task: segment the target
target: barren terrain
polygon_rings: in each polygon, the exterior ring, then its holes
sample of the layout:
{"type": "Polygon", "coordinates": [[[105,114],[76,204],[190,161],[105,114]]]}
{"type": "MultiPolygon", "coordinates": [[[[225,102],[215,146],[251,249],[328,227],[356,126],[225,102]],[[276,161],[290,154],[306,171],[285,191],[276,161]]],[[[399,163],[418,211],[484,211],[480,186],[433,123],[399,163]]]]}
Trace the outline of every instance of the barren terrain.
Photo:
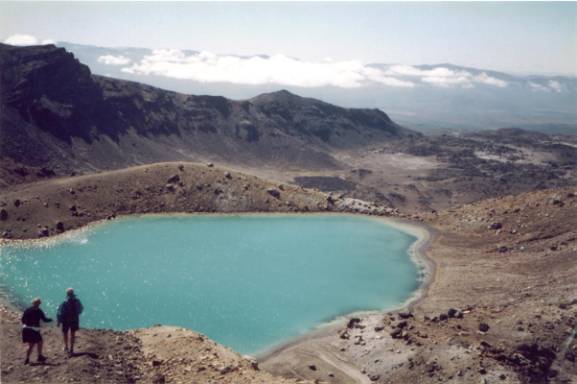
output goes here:
{"type": "MultiPolygon", "coordinates": [[[[419,301],[400,312],[359,314],[352,319],[340,320],[261,358],[261,368],[279,377],[334,383],[363,382],[391,383],[404,382],[476,382],[480,380],[514,383],[569,382],[577,377],[575,365],[576,345],[571,332],[577,324],[577,264],[575,260],[577,253],[577,190],[567,188],[534,192],[490,200],[419,216],[437,232],[427,253],[436,266],[432,281],[419,301]]],[[[86,176],[16,186],[1,195],[8,216],[1,223],[4,232],[15,238],[34,238],[61,233],[57,220],[65,224],[65,230],[118,214],[164,211],[170,212],[203,210],[213,212],[248,211],[365,210],[374,214],[396,214],[375,206],[369,209],[364,203],[290,186],[264,182],[253,177],[204,165],[170,163],[86,176]],[[207,193],[189,194],[199,184],[208,189],[207,193]],[[174,185],[174,175],[179,175],[182,185],[174,185]],[[145,191],[135,199],[135,190],[145,191]],[[244,192],[244,185],[250,185],[250,192],[244,192]],[[150,189],[161,188],[155,193],[149,193],[150,189]],[[215,195],[215,187],[224,191],[215,195]]],[[[217,368],[201,368],[205,354],[185,340],[199,338],[192,333],[163,328],[124,333],[94,330],[83,331],[80,345],[88,354],[67,361],[53,345],[47,351],[53,365],[22,369],[22,352],[10,346],[18,344],[19,330],[17,315],[8,308],[3,309],[2,373],[4,382],[60,380],[87,382],[96,376],[104,381],[127,382],[172,382],[193,379],[202,382],[274,382],[252,368],[224,369],[233,352],[221,352],[211,360],[217,368]]],[[[58,345],[58,331],[48,330],[49,344],[58,345]]],[[[250,361],[238,360],[241,366],[250,367],[250,361]]]]}

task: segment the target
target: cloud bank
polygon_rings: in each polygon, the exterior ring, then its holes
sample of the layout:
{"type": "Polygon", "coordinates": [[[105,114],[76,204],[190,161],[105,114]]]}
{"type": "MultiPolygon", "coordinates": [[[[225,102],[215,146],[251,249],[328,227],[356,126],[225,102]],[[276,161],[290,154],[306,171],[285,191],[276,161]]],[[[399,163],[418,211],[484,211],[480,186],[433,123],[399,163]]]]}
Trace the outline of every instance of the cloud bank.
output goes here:
{"type": "Polygon", "coordinates": [[[50,39],[39,39],[33,35],[23,34],[15,34],[6,38],[4,41],[5,44],[20,46],[42,45],[53,44],[56,42],[50,39]]]}
{"type": "Polygon", "coordinates": [[[476,74],[463,70],[455,70],[442,66],[429,69],[421,69],[417,67],[405,65],[392,65],[385,72],[392,76],[398,75],[417,79],[422,82],[441,87],[448,87],[459,86],[465,88],[472,88],[476,84],[481,84],[503,88],[509,85],[506,81],[492,77],[483,72],[476,74]]]}
{"type": "Polygon", "coordinates": [[[104,55],[99,57],[98,57],[97,61],[104,64],[109,65],[116,65],[114,66],[122,65],[126,65],[130,63],[131,62],[130,58],[120,55],[117,56],[113,55],[104,55]]]}
{"type": "Polygon", "coordinates": [[[544,83],[539,83],[531,81],[528,84],[533,91],[549,92],[562,93],[563,91],[563,87],[561,83],[555,80],[550,80],[544,83]]]}
{"type": "MultiPolygon", "coordinates": [[[[303,87],[317,87],[330,86],[344,88],[354,88],[372,85],[381,85],[400,88],[411,88],[425,84],[438,87],[454,87],[471,88],[478,84],[502,88],[508,86],[507,82],[490,76],[485,73],[475,74],[461,70],[453,70],[442,66],[431,69],[421,69],[415,66],[397,65],[382,67],[368,66],[357,60],[343,61],[326,60],[322,61],[305,61],[282,55],[242,57],[230,55],[219,55],[208,52],[197,52],[188,54],[180,50],[168,49],[158,49],[145,56],[138,62],[123,68],[123,72],[138,75],[152,75],[210,83],[216,82],[253,85],[274,84],[303,87]]],[[[109,55],[107,60],[103,56],[98,60],[107,64],[116,65],[109,55]]]]}

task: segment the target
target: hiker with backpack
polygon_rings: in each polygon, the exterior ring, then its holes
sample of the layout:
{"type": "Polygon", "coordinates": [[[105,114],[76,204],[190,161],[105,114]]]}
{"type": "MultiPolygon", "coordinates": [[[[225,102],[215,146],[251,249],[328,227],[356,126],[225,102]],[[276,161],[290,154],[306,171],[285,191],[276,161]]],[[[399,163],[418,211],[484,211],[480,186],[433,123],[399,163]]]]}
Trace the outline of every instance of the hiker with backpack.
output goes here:
{"type": "Polygon", "coordinates": [[[74,293],[73,288],[68,288],[66,292],[67,296],[66,300],[58,307],[57,318],[58,325],[62,325],[63,337],[65,346],[65,350],[71,358],[74,353],[75,334],[79,327],[79,317],[83,310],[83,305],[74,293]],[[70,349],[69,346],[69,338],[68,336],[70,330],[70,349]]]}

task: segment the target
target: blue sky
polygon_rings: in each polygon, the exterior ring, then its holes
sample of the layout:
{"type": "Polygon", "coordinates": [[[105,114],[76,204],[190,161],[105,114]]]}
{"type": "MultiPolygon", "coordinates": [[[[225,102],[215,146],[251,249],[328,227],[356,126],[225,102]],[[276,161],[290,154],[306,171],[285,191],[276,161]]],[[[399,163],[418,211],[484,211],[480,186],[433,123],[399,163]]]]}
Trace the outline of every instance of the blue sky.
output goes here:
{"type": "Polygon", "coordinates": [[[42,39],[106,46],[127,46],[205,50],[221,54],[281,54],[308,60],[357,60],[365,62],[417,64],[450,62],[456,64],[521,73],[561,73],[577,75],[577,3],[523,3],[287,3],[237,3],[108,2],[104,3],[2,2],[0,6],[0,40],[15,34],[30,34],[42,39]]]}

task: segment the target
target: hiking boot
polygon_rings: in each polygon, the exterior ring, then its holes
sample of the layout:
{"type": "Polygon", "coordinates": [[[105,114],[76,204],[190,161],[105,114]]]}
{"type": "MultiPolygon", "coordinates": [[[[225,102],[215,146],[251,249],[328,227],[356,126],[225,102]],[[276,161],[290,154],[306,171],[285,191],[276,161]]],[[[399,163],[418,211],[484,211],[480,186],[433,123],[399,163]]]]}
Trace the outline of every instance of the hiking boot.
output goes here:
{"type": "Polygon", "coordinates": [[[38,362],[44,362],[48,359],[45,356],[41,355],[39,355],[37,359],[38,362]]]}

